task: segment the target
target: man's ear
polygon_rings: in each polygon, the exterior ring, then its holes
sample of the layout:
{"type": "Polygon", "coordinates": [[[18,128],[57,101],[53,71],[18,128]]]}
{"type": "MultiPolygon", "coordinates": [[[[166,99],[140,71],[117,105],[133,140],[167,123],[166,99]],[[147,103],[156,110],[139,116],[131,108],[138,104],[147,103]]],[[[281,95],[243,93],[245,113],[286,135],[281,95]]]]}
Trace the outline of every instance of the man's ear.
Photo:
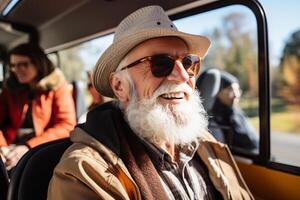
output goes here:
{"type": "Polygon", "coordinates": [[[128,99],[129,93],[129,85],[127,81],[122,77],[121,78],[120,74],[115,73],[111,73],[109,78],[110,84],[111,87],[115,95],[119,101],[125,103],[129,101],[129,97],[128,99]]]}

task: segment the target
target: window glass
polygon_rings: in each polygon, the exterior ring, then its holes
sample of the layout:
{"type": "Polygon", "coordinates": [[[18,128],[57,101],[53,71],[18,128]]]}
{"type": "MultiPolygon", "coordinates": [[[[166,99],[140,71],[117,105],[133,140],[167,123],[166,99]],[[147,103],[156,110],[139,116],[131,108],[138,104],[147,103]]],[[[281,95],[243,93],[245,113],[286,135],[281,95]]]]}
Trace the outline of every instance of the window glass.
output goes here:
{"type": "MultiPolygon", "coordinates": [[[[234,5],[181,19],[175,21],[176,26],[181,30],[194,34],[198,34],[208,36],[212,43],[207,55],[201,67],[201,71],[211,68],[215,68],[220,69],[229,73],[238,79],[240,89],[231,88],[231,84],[224,84],[223,80],[218,87],[219,93],[212,98],[213,104],[206,107],[210,117],[210,130],[215,137],[228,143],[231,148],[246,153],[258,153],[259,128],[258,107],[258,70],[257,47],[257,32],[255,16],[249,8],[239,5],[234,5]],[[234,94],[234,91],[239,91],[240,102],[225,106],[225,100],[234,94]]],[[[200,94],[204,98],[209,86],[202,91],[200,89],[200,94]]],[[[205,105],[205,101],[211,101],[208,98],[203,100],[205,105]]],[[[209,82],[210,85],[215,83],[209,82]]]]}
{"type": "MultiPolygon", "coordinates": [[[[84,99],[84,103],[87,109],[91,109],[95,105],[111,100],[110,98],[103,96],[96,92],[91,83],[89,74],[92,70],[99,57],[104,51],[112,42],[113,36],[114,35],[110,34],[81,44],[58,52],[58,54],[54,53],[48,55],[52,62],[56,64],[63,72],[67,80],[74,85],[83,93],[84,99]]],[[[79,119],[79,122],[85,122],[85,116],[79,119]]]]}
{"type": "Polygon", "coordinates": [[[270,73],[271,81],[270,85],[271,89],[271,157],[273,161],[293,165],[300,166],[300,157],[298,152],[300,149],[300,85],[300,25],[299,20],[300,16],[299,7],[299,2],[291,0],[284,1],[276,0],[271,1],[267,0],[260,0],[261,3],[265,10],[268,22],[270,73]]]}
{"type": "Polygon", "coordinates": [[[56,67],[61,67],[59,66],[58,55],[55,53],[51,53],[46,55],[48,56],[48,57],[51,61],[56,67]]]}
{"type": "Polygon", "coordinates": [[[0,61],[0,81],[3,81],[4,77],[4,76],[3,69],[4,71],[3,66],[3,62],[0,61]]]}
{"type": "Polygon", "coordinates": [[[104,36],[84,43],[74,47],[66,49],[62,51],[58,52],[60,60],[60,66],[64,73],[68,81],[86,81],[86,72],[92,70],[97,60],[107,47],[112,43],[113,35],[110,35],[104,36]]]}

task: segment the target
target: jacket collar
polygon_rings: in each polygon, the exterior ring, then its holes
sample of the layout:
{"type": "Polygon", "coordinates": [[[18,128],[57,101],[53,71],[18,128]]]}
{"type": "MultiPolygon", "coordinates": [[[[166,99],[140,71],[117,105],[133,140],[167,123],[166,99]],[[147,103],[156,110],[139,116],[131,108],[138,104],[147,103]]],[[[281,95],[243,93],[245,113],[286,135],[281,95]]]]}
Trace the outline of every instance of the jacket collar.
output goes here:
{"type": "MultiPolygon", "coordinates": [[[[95,108],[88,113],[86,123],[78,125],[74,133],[71,134],[71,140],[74,142],[82,142],[89,146],[93,146],[100,151],[113,163],[117,163],[119,159],[114,156],[116,155],[120,158],[120,142],[117,129],[122,122],[124,125],[124,131],[128,131],[130,129],[123,117],[122,111],[118,107],[117,102],[108,102],[95,108]],[[115,155],[110,154],[112,150],[115,155]],[[102,145],[106,147],[104,149],[102,145]],[[81,133],[83,132],[88,134],[81,133]]],[[[198,154],[207,167],[209,172],[209,175],[215,187],[222,195],[224,199],[253,199],[249,190],[241,177],[238,169],[227,146],[216,141],[210,133],[206,132],[199,141],[199,147],[197,151],[198,154]]]]}
{"type": "MultiPolygon", "coordinates": [[[[96,107],[89,112],[88,111],[86,123],[77,125],[77,127],[82,129],[91,136],[110,149],[117,155],[120,156],[120,143],[117,130],[118,124],[122,123],[123,118],[122,113],[118,106],[116,101],[113,101],[106,103],[96,107]]],[[[122,124],[127,124],[126,122],[122,124]]]]}
{"type": "Polygon", "coordinates": [[[37,84],[35,88],[35,90],[42,91],[46,91],[55,89],[61,85],[62,83],[66,82],[65,78],[61,70],[57,68],[54,68],[56,69],[47,76],[41,79],[37,84]]]}

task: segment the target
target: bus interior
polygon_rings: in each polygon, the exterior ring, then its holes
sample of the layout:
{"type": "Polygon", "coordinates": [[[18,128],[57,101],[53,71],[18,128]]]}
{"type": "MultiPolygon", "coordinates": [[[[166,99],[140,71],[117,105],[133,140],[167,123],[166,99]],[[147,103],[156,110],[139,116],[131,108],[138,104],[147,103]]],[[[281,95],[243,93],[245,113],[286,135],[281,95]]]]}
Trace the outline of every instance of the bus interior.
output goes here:
{"type": "MultiPolygon", "coordinates": [[[[87,108],[91,101],[91,96],[86,92],[88,79],[87,72],[92,70],[98,58],[108,46],[112,43],[114,31],[120,21],[126,16],[139,8],[149,5],[161,5],[180,30],[194,34],[206,35],[213,42],[201,67],[201,71],[210,68],[218,68],[234,74],[239,80],[243,92],[240,103],[243,111],[256,131],[259,139],[259,146],[257,151],[249,151],[243,148],[231,148],[243,176],[246,182],[256,199],[300,199],[300,157],[297,153],[300,149],[300,86],[299,82],[300,74],[300,27],[298,21],[300,14],[295,8],[299,8],[299,2],[291,0],[287,1],[253,0],[162,0],[130,0],[126,1],[114,0],[62,0],[58,1],[48,0],[1,0],[0,5],[0,91],[8,71],[8,63],[7,52],[16,45],[26,42],[35,42],[41,46],[56,66],[61,68],[69,83],[76,82],[83,95],[84,101],[76,110],[81,113],[87,108]]],[[[9,183],[2,180],[2,184],[10,188],[9,183]]],[[[7,191],[2,191],[6,195],[7,191]]]]}

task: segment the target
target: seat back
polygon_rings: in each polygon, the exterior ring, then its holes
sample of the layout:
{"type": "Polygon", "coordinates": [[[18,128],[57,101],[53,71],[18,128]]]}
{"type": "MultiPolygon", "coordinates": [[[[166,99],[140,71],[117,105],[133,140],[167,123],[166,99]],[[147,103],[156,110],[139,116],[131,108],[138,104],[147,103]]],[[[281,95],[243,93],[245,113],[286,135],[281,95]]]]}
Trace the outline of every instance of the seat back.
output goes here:
{"type": "Polygon", "coordinates": [[[79,120],[81,116],[85,114],[87,112],[87,108],[85,100],[84,93],[83,89],[82,89],[77,81],[72,81],[72,94],[75,105],[76,117],[77,121],[79,120]]]}
{"type": "Polygon", "coordinates": [[[71,143],[68,137],[67,138],[43,144],[32,149],[24,155],[17,165],[13,172],[10,184],[8,190],[7,200],[40,200],[47,199],[47,195],[48,185],[51,178],[53,174],[53,170],[59,161],[64,151],[69,147],[71,143]]]}
{"type": "Polygon", "coordinates": [[[5,167],[3,161],[2,163],[2,159],[0,159],[0,199],[6,199],[7,192],[8,188],[9,181],[8,176],[8,174],[5,167]]]}
{"type": "Polygon", "coordinates": [[[201,73],[197,80],[196,85],[197,88],[199,92],[203,102],[202,102],[204,107],[206,111],[210,111],[212,108],[216,99],[216,97],[219,91],[221,79],[221,75],[220,70],[219,70],[215,68],[210,68],[201,73]]]}

